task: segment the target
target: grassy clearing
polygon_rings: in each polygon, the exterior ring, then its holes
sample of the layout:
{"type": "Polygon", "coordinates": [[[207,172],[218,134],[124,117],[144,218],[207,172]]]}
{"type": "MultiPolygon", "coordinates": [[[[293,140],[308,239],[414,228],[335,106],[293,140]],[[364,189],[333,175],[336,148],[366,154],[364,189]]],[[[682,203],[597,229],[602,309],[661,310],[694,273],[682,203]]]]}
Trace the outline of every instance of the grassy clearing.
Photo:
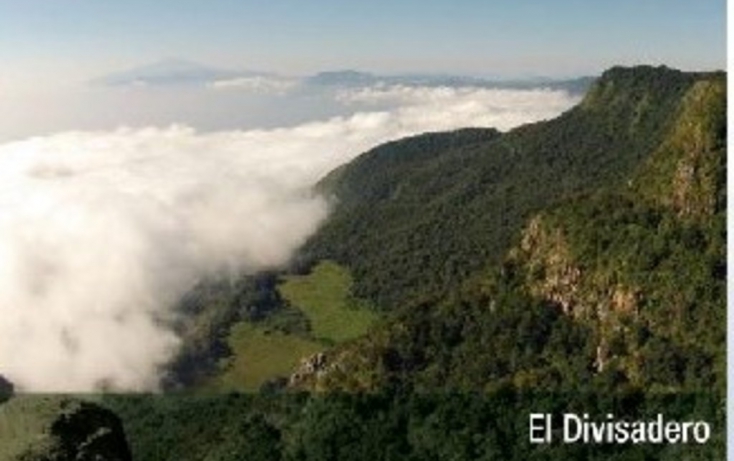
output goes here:
{"type": "Polygon", "coordinates": [[[221,362],[222,372],[215,377],[204,387],[204,391],[226,392],[231,391],[257,391],[266,381],[280,376],[285,377],[289,376],[301,359],[322,350],[324,346],[318,342],[305,339],[300,337],[262,328],[247,322],[240,322],[232,328],[227,342],[234,354],[221,362]]]}
{"type": "Polygon", "coordinates": [[[257,324],[245,321],[235,324],[230,331],[227,342],[234,354],[220,363],[220,371],[200,388],[203,392],[256,391],[267,381],[277,377],[288,377],[301,360],[334,344],[363,335],[378,316],[363,302],[354,298],[350,294],[352,279],[348,271],[335,263],[326,261],[316,265],[309,275],[284,277],[277,289],[290,306],[290,314],[297,313],[289,316],[287,311],[282,310],[268,321],[257,324]],[[302,313],[308,320],[297,318],[302,313]]]}
{"type": "Polygon", "coordinates": [[[332,343],[337,343],[363,335],[377,318],[376,314],[364,303],[351,296],[352,277],[346,269],[333,262],[325,261],[315,266],[310,274],[301,276],[289,276],[284,278],[283,282],[278,288],[282,296],[294,307],[302,311],[309,319],[311,326],[311,333],[315,338],[332,343]]]}

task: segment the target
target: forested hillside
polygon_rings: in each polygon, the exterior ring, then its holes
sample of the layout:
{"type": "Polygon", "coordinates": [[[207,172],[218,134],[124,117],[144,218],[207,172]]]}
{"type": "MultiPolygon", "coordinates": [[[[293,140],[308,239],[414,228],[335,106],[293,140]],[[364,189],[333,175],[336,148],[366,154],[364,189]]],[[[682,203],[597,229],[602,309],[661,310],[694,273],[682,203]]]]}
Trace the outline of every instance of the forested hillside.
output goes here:
{"type": "Polygon", "coordinates": [[[631,69],[614,68],[604,73],[581,104],[555,119],[521,127],[502,135],[492,130],[465,130],[451,133],[431,134],[401,140],[378,147],[333,173],[322,182],[320,187],[335,200],[335,211],[325,226],[306,246],[303,254],[312,259],[331,258],[348,265],[355,275],[357,294],[377,301],[383,309],[391,310],[417,297],[442,294],[461,285],[468,275],[490,262],[499,262],[521,227],[531,215],[568,197],[624,181],[664,138],[669,130],[682,97],[701,76],[668,69],[639,67],[631,69]]]}
{"type": "MultiPolygon", "coordinates": [[[[586,390],[695,391],[725,388],[725,82],[723,74],[685,74],[663,68],[613,69],[604,74],[580,106],[550,122],[523,127],[486,143],[442,152],[426,161],[428,170],[438,164],[452,165],[464,154],[474,162],[461,170],[462,181],[449,181],[442,194],[431,194],[432,181],[410,180],[424,172],[422,165],[409,171],[406,182],[395,181],[392,193],[365,194],[364,203],[350,195],[384,179],[383,189],[390,190],[390,176],[379,173],[379,164],[389,164],[391,152],[378,148],[340,172],[332,187],[340,201],[331,221],[310,245],[342,261],[356,272],[357,287],[394,313],[382,329],[361,340],[330,352],[333,361],[312,383],[317,389],[377,389],[389,382],[429,389],[489,390],[503,383],[530,389],[586,390]],[[513,194],[497,192],[498,184],[512,184],[513,194]],[[505,170],[490,175],[489,168],[505,170]]],[[[440,168],[433,174],[440,185],[447,177],[440,168]]]]}

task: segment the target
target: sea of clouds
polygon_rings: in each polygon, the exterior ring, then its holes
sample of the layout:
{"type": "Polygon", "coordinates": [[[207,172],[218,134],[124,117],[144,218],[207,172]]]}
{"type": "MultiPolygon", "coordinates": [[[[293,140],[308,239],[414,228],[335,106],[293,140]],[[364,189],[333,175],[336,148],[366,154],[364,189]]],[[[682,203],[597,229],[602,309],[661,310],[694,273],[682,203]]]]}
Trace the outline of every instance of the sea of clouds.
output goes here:
{"type": "MultiPolygon", "coordinates": [[[[177,301],[202,277],[220,273],[241,274],[282,266],[328,216],[327,200],[312,193],[310,187],[326,173],[379,143],[422,132],[481,126],[506,130],[520,124],[554,117],[579,100],[560,91],[378,86],[338,92],[339,103],[360,105],[352,114],[280,128],[201,132],[184,125],[100,131],[71,131],[0,144],[0,371],[22,391],[90,391],[102,387],[120,390],[156,390],[164,368],[181,343],[170,327],[177,301]],[[372,104],[380,109],[364,110],[372,104]]],[[[258,80],[231,82],[230,87],[281,89],[258,80]]]]}

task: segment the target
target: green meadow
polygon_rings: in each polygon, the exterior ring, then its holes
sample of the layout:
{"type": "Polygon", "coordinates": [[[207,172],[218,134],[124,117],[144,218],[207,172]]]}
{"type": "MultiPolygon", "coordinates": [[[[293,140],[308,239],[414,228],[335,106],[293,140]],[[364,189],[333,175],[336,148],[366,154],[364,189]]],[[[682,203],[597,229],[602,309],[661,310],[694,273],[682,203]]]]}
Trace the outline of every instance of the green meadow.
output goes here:
{"type": "Polygon", "coordinates": [[[286,377],[291,373],[301,358],[309,356],[323,349],[323,345],[315,341],[277,331],[262,328],[247,322],[239,322],[231,331],[228,340],[228,344],[234,354],[221,362],[222,372],[204,387],[206,391],[256,391],[269,380],[278,377],[286,377]]]}
{"type": "Polygon", "coordinates": [[[347,269],[331,261],[324,261],[315,266],[310,274],[304,275],[287,276],[279,287],[282,297],[294,307],[302,311],[310,320],[312,337],[334,343],[338,343],[358,337],[365,334],[377,317],[365,302],[352,297],[350,292],[353,281],[351,276],[347,269]]]}
{"type": "Polygon", "coordinates": [[[310,331],[304,334],[290,333],[269,327],[266,322],[261,324],[244,321],[233,326],[227,338],[227,343],[233,354],[220,362],[220,372],[203,386],[202,391],[254,391],[273,378],[289,376],[302,359],[326,349],[330,345],[349,340],[363,335],[378,317],[367,304],[351,296],[352,277],[346,269],[333,262],[325,261],[315,266],[310,274],[285,276],[277,288],[282,297],[290,307],[303,313],[308,320],[310,331]]]}

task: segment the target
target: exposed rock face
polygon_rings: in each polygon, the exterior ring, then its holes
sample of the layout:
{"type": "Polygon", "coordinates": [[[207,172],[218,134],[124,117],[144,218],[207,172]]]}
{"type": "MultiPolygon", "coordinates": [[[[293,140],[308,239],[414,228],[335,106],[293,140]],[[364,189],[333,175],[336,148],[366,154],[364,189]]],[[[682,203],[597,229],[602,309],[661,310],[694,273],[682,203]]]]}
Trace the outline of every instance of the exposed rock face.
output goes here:
{"type": "Polygon", "coordinates": [[[510,259],[520,262],[527,272],[526,281],[531,293],[535,296],[549,301],[559,306],[564,313],[578,319],[603,320],[609,318],[610,313],[620,315],[637,313],[639,298],[639,291],[615,282],[611,277],[583,268],[576,262],[571,254],[567,240],[560,228],[547,223],[540,214],[532,219],[525,230],[519,247],[510,252],[510,259]]]}
{"type": "Polygon", "coordinates": [[[546,299],[560,306],[565,314],[578,316],[582,314],[583,309],[576,309],[581,306],[578,291],[581,274],[580,268],[572,264],[567,244],[559,229],[552,230],[545,226],[540,215],[531,220],[522,236],[519,252],[514,251],[510,257],[525,259],[528,272],[528,284],[533,295],[546,299]]]}
{"type": "Polygon", "coordinates": [[[292,387],[298,386],[310,380],[314,379],[318,380],[327,370],[327,361],[324,353],[318,353],[302,359],[297,369],[289,378],[288,385],[292,387]]]}
{"type": "Polygon", "coordinates": [[[711,186],[714,182],[707,170],[703,156],[705,152],[693,147],[678,163],[673,182],[672,204],[677,209],[680,216],[713,215],[716,203],[716,198],[711,186]]]}
{"type": "Polygon", "coordinates": [[[373,392],[380,386],[379,372],[374,369],[376,363],[379,371],[384,364],[384,348],[382,342],[385,338],[378,335],[374,337],[364,338],[355,342],[346,343],[325,353],[318,353],[303,359],[294,373],[288,379],[288,388],[315,392],[339,390],[345,392],[373,392]]]}
{"type": "Polygon", "coordinates": [[[622,285],[607,274],[581,267],[571,254],[570,247],[561,227],[554,225],[540,214],[531,220],[523,233],[519,247],[510,252],[509,258],[525,269],[527,287],[532,295],[558,306],[567,315],[591,325],[597,333],[596,358],[593,365],[598,372],[602,372],[614,354],[610,346],[611,338],[622,334],[624,319],[637,317],[639,313],[640,293],[638,289],[622,285]]]}

